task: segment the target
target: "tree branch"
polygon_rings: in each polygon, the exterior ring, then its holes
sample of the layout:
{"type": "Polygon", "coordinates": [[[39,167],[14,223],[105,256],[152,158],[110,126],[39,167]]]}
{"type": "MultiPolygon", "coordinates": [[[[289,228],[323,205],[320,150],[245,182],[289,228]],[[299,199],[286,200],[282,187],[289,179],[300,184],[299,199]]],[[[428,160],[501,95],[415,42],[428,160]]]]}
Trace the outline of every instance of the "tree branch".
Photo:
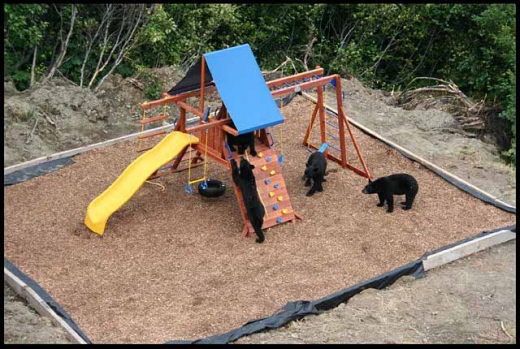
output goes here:
{"type": "Polygon", "coordinates": [[[32,87],[35,81],[35,71],[37,52],[38,46],[36,45],[35,44],[33,58],[31,68],[31,76],[30,81],[29,88],[32,87]]]}
{"type": "MultiPolygon", "coordinates": [[[[76,19],[77,9],[75,4],[71,4],[72,11],[69,31],[65,40],[65,41],[61,40],[61,50],[57,60],[53,65],[49,73],[43,81],[46,81],[53,77],[56,71],[61,65],[66,54],[69,41],[73,31],[74,25],[76,19]]],[[[61,32],[60,28],[60,37],[62,40],[61,32]]],[[[60,13],[59,12],[61,18],[61,11],[60,13]]]]}
{"type": "Polygon", "coordinates": [[[134,9],[137,13],[137,18],[130,32],[126,35],[126,39],[121,48],[111,68],[99,82],[93,91],[97,91],[102,84],[109,75],[113,73],[113,72],[121,62],[124,56],[132,49],[135,42],[134,38],[137,28],[142,24],[141,21],[146,12],[146,5],[140,5],[134,9]]]}
{"type": "Polygon", "coordinates": [[[85,68],[93,45],[100,33],[109,17],[111,17],[113,12],[112,8],[113,4],[108,4],[108,5],[105,11],[101,22],[98,27],[94,36],[91,40],[88,41],[87,46],[86,52],[84,58],[80,72],[80,87],[83,87],[84,78],[85,76],[85,68]]]}

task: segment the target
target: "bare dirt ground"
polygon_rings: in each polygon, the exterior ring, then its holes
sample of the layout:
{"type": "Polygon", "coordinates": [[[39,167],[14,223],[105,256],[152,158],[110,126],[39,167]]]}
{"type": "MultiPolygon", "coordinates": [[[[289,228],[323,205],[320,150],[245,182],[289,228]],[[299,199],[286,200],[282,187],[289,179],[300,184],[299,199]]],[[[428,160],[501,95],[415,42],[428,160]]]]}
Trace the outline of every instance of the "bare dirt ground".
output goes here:
{"type": "Polygon", "coordinates": [[[54,343],[65,344],[70,343],[66,336],[65,331],[61,328],[54,326],[51,322],[49,318],[40,316],[32,307],[28,306],[24,300],[20,299],[16,293],[4,281],[4,344],[33,344],[38,343],[47,344],[54,343]]]}
{"type": "MultiPolygon", "coordinates": [[[[516,342],[516,243],[509,243],[428,273],[425,279],[399,284],[384,291],[367,291],[355,297],[347,304],[315,317],[310,317],[281,329],[253,335],[239,340],[245,343],[284,343],[291,340],[295,343],[365,343],[369,342],[384,343],[501,343],[516,342]]],[[[137,106],[144,98],[142,92],[126,80],[116,76],[97,94],[87,92],[58,79],[46,86],[38,86],[31,91],[21,93],[4,89],[4,167],[45,155],[139,131],[136,122],[141,116],[137,106]]],[[[346,93],[345,112],[353,119],[486,191],[515,206],[516,188],[515,171],[501,162],[494,146],[476,139],[464,137],[452,130],[457,129],[456,121],[447,113],[437,110],[404,110],[393,105],[391,100],[380,91],[366,89],[354,79],[343,81],[343,88],[346,93]]],[[[55,343],[67,341],[55,327],[17,299],[4,283],[4,343],[55,343]]],[[[179,78],[179,74],[165,68],[157,74],[163,77],[165,91],[179,78]]],[[[329,104],[335,106],[328,96],[329,104]]]]}
{"type": "Polygon", "coordinates": [[[405,276],[388,288],[383,290],[367,289],[336,308],[316,316],[312,315],[291,323],[280,329],[258,333],[236,340],[236,344],[271,344],[275,343],[290,344],[386,343],[419,344],[431,343],[440,344],[467,344],[516,343],[516,241],[511,241],[502,245],[488,249],[427,272],[425,278],[415,280],[411,277],[405,276]]]}

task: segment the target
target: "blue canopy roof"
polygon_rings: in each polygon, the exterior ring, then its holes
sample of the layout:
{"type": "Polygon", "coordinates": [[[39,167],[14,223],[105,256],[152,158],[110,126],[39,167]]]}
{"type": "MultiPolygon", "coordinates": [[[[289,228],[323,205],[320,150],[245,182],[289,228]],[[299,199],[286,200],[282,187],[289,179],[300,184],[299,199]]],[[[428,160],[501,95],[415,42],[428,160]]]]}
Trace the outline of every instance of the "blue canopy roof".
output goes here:
{"type": "Polygon", "coordinates": [[[283,123],[284,120],[268,88],[251,49],[248,44],[238,46],[204,54],[205,59],[219,93],[234,123],[239,134],[245,133],[283,123]]]}

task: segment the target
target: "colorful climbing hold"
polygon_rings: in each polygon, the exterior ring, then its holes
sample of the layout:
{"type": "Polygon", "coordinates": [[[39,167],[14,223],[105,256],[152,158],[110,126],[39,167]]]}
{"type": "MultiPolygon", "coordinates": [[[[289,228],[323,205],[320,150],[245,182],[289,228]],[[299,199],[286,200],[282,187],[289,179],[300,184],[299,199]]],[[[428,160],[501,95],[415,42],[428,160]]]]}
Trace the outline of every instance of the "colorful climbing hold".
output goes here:
{"type": "Polygon", "coordinates": [[[287,209],[283,209],[282,212],[283,214],[287,214],[288,212],[288,210],[287,209]]]}
{"type": "Polygon", "coordinates": [[[279,184],[277,183],[275,184],[274,185],[275,190],[276,189],[279,188],[279,184]]]}
{"type": "Polygon", "coordinates": [[[266,160],[266,162],[270,162],[271,161],[271,157],[267,157],[266,160]]]}
{"type": "Polygon", "coordinates": [[[260,158],[264,157],[263,156],[263,153],[261,152],[256,154],[258,155],[257,156],[260,158]]]}
{"type": "Polygon", "coordinates": [[[265,165],[261,167],[261,170],[265,171],[266,169],[267,171],[267,166],[265,165]]]}
{"type": "Polygon", "coordinates": [[[265,182],[266,184],[270,184],[271,180],[270,179],[266,179],[265,182]]]}
{"type": "Polygon", "coordinates": [[[269,192],[269,196],[272,197],[276,194],[273,192],[269,192]]]}
{"type": "Polygon", "coordinates": [[[276,223],[282,223],[283,221],[282,217],[278,217],[276,221],[278,222],[276,223]]]}
{"type": "MultiPolygon", "coordinates": [[[[276,172],[277,171],[273,170],[270,172],[270,175],[274,175],[276,172]]],[[[265,166],[264,165],[264,167],[265,167],[265,166]]]]}
{"type": "Polygon", "coordinates": [[[277,200],[280,201],[282,201],[283,200],[283,196],[279,195],[281,196],[278,196],[277,200]]]}
{"type": "MultiPolygon", "coordinates": [[[[278,205],[274,205],[273,208],[273,210],[278,210],[279,206],[278,205]]],[[[283,212],[283,211],[282,210],[282,212],[283,212]]]]}

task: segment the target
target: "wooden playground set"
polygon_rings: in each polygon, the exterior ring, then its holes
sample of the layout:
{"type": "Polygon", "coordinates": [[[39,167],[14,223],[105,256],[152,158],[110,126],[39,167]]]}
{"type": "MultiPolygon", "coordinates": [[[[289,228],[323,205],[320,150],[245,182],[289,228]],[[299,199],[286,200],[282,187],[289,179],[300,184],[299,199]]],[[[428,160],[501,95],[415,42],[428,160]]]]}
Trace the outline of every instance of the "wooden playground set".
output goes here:
{"type": "MultiPolygon", "coordinates": [[[[256,157],[244,154],[255,167],[254,172],[259,195],[266,210],[263,229],[303,217],[293,209],[282,173],[283,154],[278,155],[273,147],[274,139],[268,127],[282,125],[280,144],[283,153],[283,123],[285,119],[274,99],[282,99],[281,109],[283,109],[283,99],[301,91],[317,89],[317,101],[301,144],[311,150],[322,150],[328,160],[336,162],[343,168],[347,168],[366,178],[371,177],[342,106],[341,77],[337,74],[323,77],[324,69],[317,67],[313,70],[266,82],[248,44],[203,55],[180,82],[160,99],[141,104],[143,118],[139,121],[142,128],[168,119],[167,106],[180,108],[172,134],[189,135],[189,140],[179,146],[179,150],[172,153],[168,162],[155,161],[149,175],[133,180],[122,180],[129,167],[113,185],[89,205],[84,223],[98,234],[103,234],[105,221],[134,194],[146,180],[154,179],[173,172],[189,171],[186,192],[191,193],[191,184],[208,182],[207,163],[208,157],[226,168],[231,175],[230,159],[240,157],[236,152],[231,152],[227,143],[227,134],[237,136],[254,131],[256,157]],[[335,91],[338,113],[327,120],[324,104],[324,89],[330,83],[335,91]],[[128,196],[117,203],[107,204],[112,201],[101,197],[116,195],[118,181],[128,184],[128,196]],[[205,96],[215,91],[219,92],[223,104],[214,111],[205,107],[205,96]],[[357,167],[347,161],[347,131],[362,168],[357,167]],[[320,145],[310,143],[311,132],[316,121],[320,128],[320,145]],[[204,174],[202,178],[191,180],[191,170],[198,166],[204,166],[204,174]],[[100,219],[103,223],[95,223],[96,215],[90,207],[99,206],[98,212],[105,211],[100,219]],[[188,125],[188,113],[200,118],[195,125],[188,125]],[[150,116],[148,112],[161,106],[162,113],[150,116]],[[199,98],[196,106],[188,104],[188,98],[199,98]]],[[[247,216],[240,189],[232,183],[244,223],[242,233],[244,237],[254,232],[247,216]]],[[[163,137],[162,144],[168,134],[165,129],[139,136],[139,146],[144,138],[163,137]]],[[[153,152],[158,146],[138,148],[138,152],[153,152]]]]}

